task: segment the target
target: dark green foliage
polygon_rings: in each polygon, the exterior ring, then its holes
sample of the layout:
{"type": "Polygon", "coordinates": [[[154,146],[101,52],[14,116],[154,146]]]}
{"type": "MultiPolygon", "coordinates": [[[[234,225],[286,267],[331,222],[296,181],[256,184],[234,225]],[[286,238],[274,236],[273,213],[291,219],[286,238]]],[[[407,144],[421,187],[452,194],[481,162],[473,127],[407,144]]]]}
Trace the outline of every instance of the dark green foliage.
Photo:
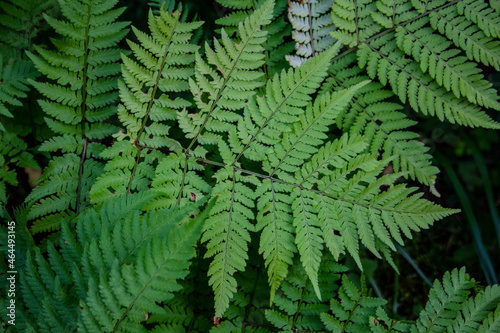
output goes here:
{"type": "MultiPolygon", "coordinates": [[[[499,13],[478,1],[305,0],[219,0],[217,6],[225,11],[216,22],[221,30],[203,34],[204,22],[199,21],[190,1],[151,1],[147,26],[138,23],[127,37],[129,23],[120,19],[126,8],[115,8],[115,0],[59,0],[60,16],[56,18],[50,2],[24,1],[37,17],[28,27],[24,21],[27,14],[8,1],[0,1],[14,20],[4,20],[9,36],[20,33],[29,37],[18,45],[0,45],[0,124],[10,124],[0,129],[0,217],[9,217],[8,186],[20,187],[14,168],[37,167],[34,152],[43,154],[43,174],[16,214],[19,255],[18,327],[25,331],[48,332],[428,332],[493,332],[498,331],[500,290],[497,285],[483,288],[465,273],[465,268],[449,272],[433,284],[427,304],[415,321],[392,319],[385,299],[374,297],[365,280],[375,285],[365,264],[369,255],[396,267],[391,255],[416,233],[459,210],[441,207],[415,185],[423,184],[436,196],[437,167],[413,126],[419,123],[408,116],[409,109],[456,124],[494,128],[500,127],[484,110],[500,110],[497,93],[482,74],[485,65],[499,69],[499,13]],[[15,109],[26,107],[29,95],[37,99],[50,133],[45,139],[20,136],[22,126],[15,109]],[[29,44],[38,31],[33,27],[47,21],[51,46],[29,44]],[[29,92],[29,84],[41,95],[29,92]]],[[[1,227],[1,237],[7,240],[8,228],[1,227]]]]}

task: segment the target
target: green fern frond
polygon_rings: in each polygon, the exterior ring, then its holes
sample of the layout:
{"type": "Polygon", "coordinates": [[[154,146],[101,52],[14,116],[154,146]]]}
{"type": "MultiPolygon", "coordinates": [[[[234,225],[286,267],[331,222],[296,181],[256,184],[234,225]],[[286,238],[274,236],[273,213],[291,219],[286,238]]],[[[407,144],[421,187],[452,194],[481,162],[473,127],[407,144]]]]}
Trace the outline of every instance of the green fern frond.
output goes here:
{"type": "Polygon", "coordinates": [[[295,41],[295,55],[287,55],[287,59],[291,66],[295,67],[299,66],[307,59],[328,49],[336,41],[330,34],[334,29],[330,12],[334,0],[324,0],[294,1],[289,1],[288,17],[293,29],[292,37],[295,41]]]}
{"type": "Polygon", "coordinates": [[[155,176],[151,184],[152,188],[159,194],[157,198],[149,203],[145,209],[154,209],[171,207],[177,204],[183,205],[191,201],[198,201],[212,191],[211,186],[195,172],[205,169],[193,158],[187,158],[183,153],[175,154],[172,153],[161,161],[157,166],[155,176]]]}
{"type": "MultiPolygon", "coordinates": [[[[392,159],[392,166],[396,173],[400,171],[407,173],[408,177],[430,187],[434,194],[438,194],[433,187],[439,169],[432,165],[431,156],[428,152],[428,148],[421,142],[417,140],[418,135],[409,130],[414,125],[414,121],[409,119],[401,110],[403,106],[394,102],[391,98],[394,93],[384,89],[380,83],[372,82],[359,90],[354,96],[350,106],[337,117],[337,126],[344,131],[348,132],[352,135],[362,135],[369,145],[369,149],[372,154],[378,154],[382,150],[381,159],[392,159]]],[[[353,53],[333,62],[330,68],[331,76],[323,86],[321,90],[336,89],[344,89],[369,78],[363,75],[363,70],[356,66],[356,57],[353,53]]]]}
{"type": "MultiPolygon", "coordinates": [[[[266,320],[273,324],[273,326],[281,331],[307,330],[318,331],[323,331],[327,329],[319,319],[320,315],[328,311],[328,305],[317,298],[316,293],[309,282],[304,270],[300,265],[294,265],[287,277],[283,282],[280,288],[280,292],[276,294],[275,300],[273,308],[266,311],[265,316],[266,320]]],[[[319,279],[323,296],[328,299],[335,297],[338,291],[338,282],[340,279],[340,273],[344,272],[348,269],[342,265],[332,261],[331,257],[326,256],[321,264],[319,274],[319,279]]]]}
{"type": "MultiPolygon", "coordinates": [[[[500,42],[489,36],[490,32],[485,33],[481,28],[465,17],[459,15],[458,5],[453,5],[438,11],[434,12],[429,15],[431,27],[438,31],[454,43],[456,47],[461,48],[465,53],[469,60],[479,62],[487,66],[491,66],[498,70],[500,69],[500,42]]],[[[496,20],[500,17],[500,13],[496,12],[492,12],[496,20]]]]}
{"type": "Polygon", "coordinates": [[[461,304],[465,303],[470,293],[470,289],[476,284],[465,271],[465,267],[460,270],[456,269],[451,272],[446,272],[441,281],[436,280],[432,288],[429,293],[429,300],[425,307],[421,312],[415,326],[411,328],[411,332],[423,332],[435,330],[442,330],[449,326],[454,324],[454,320],[459,314],[461,304]]]}
{"type": "MultiPolygon", "coordinates": [[[[291,26],[286,22],[286,15],[287,3],[283,1],[279,1],[275,4],[272,21],[268,25],[261,28],[267,32],[267,38],[264,43],[265,55],[265,60],[266,64],[264,68],[267,77],[273,77],[275,74],[288,67],[288,63],[285,58],[287,54],[291,53],[294,48],[294,43],[286,40],[291,34],[292,30],[291,26]]],[[[240,22],[265,3],[265,0],[253,1],[246,11],[243,9],[235,10],[216,20],[217,24],[224,26],[225,31],[230,35],[237,33],[240,22]]]]}
{"type": "Polygon", "coordinates": [[[477,294],[474,298],[470,298],[462,304],[462,308],[459,315],[453,324],[453,332],[484,332],[478,329],[482,323],[486,320],[488,315],[493,313],[493,311],[500,308],[500,286],[496,285],[488,286],[477,294]]]}
{"type": "Polygon", "coordinates": [[[223,6],[234,9],[248,9],[252,7],[253,5],[253,0],[216,0],[217,2],[223,6]]]}
{"type": "MultiPolygon", "coordinates": [[[[10,118],[14,117],[11,111],[16,107],[22,106],[22,102],[19,100],[26,98],[29,90],[27,79],[35,79],[38,75],[31,62],[24,60],[10,48],[4,45],[0,44],[0,113],[0,117],[8,117],[10,118]]],[[[0,118],[0,131],[6,132],[5,126],[0,118]]]]}
{"type": "Polygon", "coordinates": [[[197,53],[195,72],[195,80],[190,80],[190,87],[199,111],[197,114],[189,114],[188,119],[192,126],[183,128],[187,138],[192,139],[187,149],[189,152],[196,143],[205,144],[216,144],[221,136],[217,133],[230,131],[230,124],[236,123],[240,117],[238,114],[244,107],[247,100],[255,94],[255,89],[264,85],[263,79],[263,73],[260,69],[264,62],[263,45],[266,39],[266,32],[260,28],[270,23],[273,15],[274,1],[268,0],[243,22],[239,26],[238,30],[240,42],[236,43],[232,41],[227,33],[222,28],[221,35],[221,42],[214,40],[214,50],[207,45],[205,49],[208,63],[197,53]]]}
{"type": "MultiPolygon", "coordinates": [[[[369,1],[358,2],[340,1],[332,6],[332,19],[337,28],[331,35],[336,38],[345,38],[345,44],[357,49],[358,63],[373,78],[377,77],[383,85],[389,85],[403,103],[408,102],[413,109],[424,114],[436,115],[440,120],[446,119],[451,122],[469,126],[479,126],[489,128],[500,127],[480,107],[499,109],[498,95],[487,81],[482,78],[474,61],[498,68],[498,51],[500,44],[491,37],[487,37],[480,27],[467,19],[463,14],[479,22],[478,16],[470,13],[472,9],[464,10],[476,4],[472,1],[462,5],[437,1],[424,2],[416,1],[369,1]],[[413,57],[415,61],[407,58],[405,54],[413,57]]],[[[488,22],[494,22],[499,16],[497,12],[488,11],[488,22]]],[[[489,30],[491,25],[481,23],[481,27],[489,30]]]]}
{"type": "Polygon", "coordinates": [[[200,204],[187,205],[182,209],[155,211],[141,215],[141,209],[151,198],[151,193],[144,195],[117,196],[109,200],[99,209],[89,209],[79,215],[76,226],[76,235],[68,223],[63,223],[59,250],[48,242],[48,260],[38,250],[32,255],[28,255],[28,261],[20,281],[26,306],[33,316],[40,319],[37,323],[39,332],[64,331],[99,331],[127,331],[132,327],[140,331],[147,331],[142,324],[151,313],[163,313],[162,308],[158,304],[173,297],[171,293],[182,287],[175,281],[188,275],[189,260],[196,254],[193,247],[201,233],[203,220],[210,209],[211,205],[195,219],[187,218],[200,204]]]}
{"type": "Polygon", "coordinates": [[[81,0],[83,1],[60,1],[60,7],[65,20],[57,20],[45,15],[45,19],[62,38],[53,42],[58,52],[35,47],[39,55],[28,53],[35,66],[54,83],[30,81],[47,99],[40,101],[40,106],[48,116],[45,120],[48,127],[57,134],[42,147],[46,150],[55,153],[62,147],[57,144],[72,142],[70,146],[64,149],[68,152],[59,159],[54,159],[44,174],[44,183],[34,189],[27,199],[32,206],[30,218],[34,220],[33,230],[37,232],[57,230],[62,219],[78,212],[89,202],[88,195],[91,186],[102,171],[101,163],[96,160],[104,147],[99,141],[115,132],[116,127],[105,121],[116,112],[114,104],[117,96],[117,76],[120,71],[119,61],[121,50],[115,46],[126,34],[128,22],[114,22],[124,9],[113,9],[116,3],[112,1],[81,0]],[[58,188],[52,187],[60,180],[58,188]],[[50,173],[50,170],[57,171],[61,173],[50,173]]]}
{"type": "Polygon", "coordinates": [[[452,92],[458,98],[465,97],[472,103],[489,108],[500,110],[500,105],[497,100],[497,92],[491,88],[491,84],[482,77],[480,69],[472,62],[466,61],[466,57],[460,55],[460,51],[451,47],[452,43],[442,36],[434,33],[430,27],[424,27],[428,22],[428,17],[413,21],[403,27],[397,27],[395,36],[398,47],[408,55],[413,57],[420,65],[422,71],[429,74],[439,85],[452,92]]]}
{"type": "Polygon", "coordinates": [[[251,222],[254,217],[253,209],[255,196],[252,188],[260,184],[256,176],[245,176],[231,168],[227,167],[219,170],[214,176],[218,181],[211,192],[217,196],[216,202],[204,227],[202,242],[207,242],[207,249],[206,258],[213,258],[208,274],[210,276],[209,283],[215,292],[215,317],[222,317],[229,304],[230,300],[236,292],[237,286],[236,280],[233,275],[237,272],[244,270],[248,256],[247,244],[250,240],[250,232],[255,230],[251,222]]]}
{"type": "Polygon", "coordinates": [[[115,194],[128,193],[147,189],[155,175],[154,165],[165,158],[164,150],[178,152],[182,148],[178,142],[168,137],[169,125],[167,121],[175,120],[179,111],[189,106],[190,102],[179,96],[182,92],[188,90],[188,80],[193,74],[194,53],[200,47],[189,44],[193,31],[201,26],[202,22],[179,23],[180,11],[171,14],[161,9],[158,16],[149,13],[149,24],[151,37],[133,28],[140,44],[128,41],[137,61],[123,56],[122,74],[125,82],[119,81],[120,96],[122,103],[118,108],[118,117],[124,127],[114,136],[118,139],[113,146],[104,151],[100,156],[110,159],[105,168],[105,172],[92,188],[91,195],[93,202],[99,203],[115,194]]]}

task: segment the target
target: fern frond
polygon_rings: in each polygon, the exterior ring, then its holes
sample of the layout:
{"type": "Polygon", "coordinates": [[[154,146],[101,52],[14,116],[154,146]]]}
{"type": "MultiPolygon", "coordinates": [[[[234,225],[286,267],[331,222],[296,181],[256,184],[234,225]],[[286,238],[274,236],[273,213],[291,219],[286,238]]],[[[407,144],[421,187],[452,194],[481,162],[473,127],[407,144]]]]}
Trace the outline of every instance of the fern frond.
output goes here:
{"type": "MultiPolygon", "coordinates": [[[[383,85],[389,85],[403,103],[408,102],[413,109],[424,114],[436,115],[440,120],[446,119],[451,122],[469,126],[479,126],[489,128],[500,127],[480,107],[499,109],[498,96],[489,83],[479,75],[479,70],[473,61],[498,68],[498,42],[489,37],[476,24],[460,14],[471,16],[469,10],[465,10],[472,2],[461,5],[439,1],[422,2],[418,1],[384,1],[342,1],[333,5],[332,10],[333,23],[338,27],[331,35],[336,38],[344,38],[344,43],[357,50],[359,66],[365,69],[371,78],[377,77],[383,85]],[[416,61],[407,58],[404,53],[412,56],[416,61]],[[463,56],[463,50],[469,61],[463,56]]],[[[488,11],[488,20],[494,22],[499,13],[488,11]]],[[[482,25],[484,29],[489,29],[490,25],[482,25]]]]}
{"type": "Polygon", "coordinates": [[[321,319],[326,328],[334,332],[369,332],[367,325],[371,316],[375,316],[377,308],[386,304],[386,300],[368,296],[366,287],[363,280],[361,281],[362,285],[360,291],[356,286],[346,275],[342,275],[342,284],[338,293],[338,298],[342,300],[341,303],[335,298],[330,301],[330,309],[331,313],[321,313],[321,319]]]}
{"type": "Polygon", "coordinates": [[[290,124],[300,121],[299,115],[303,113],[302,108],[308,105],[312,98],[310,94],[316,91],[325,77],[328,64],[340,46],[340,42],[336,45],[318,56],[309,60],[296,70],[283,71],[280,75],[275,75],[266,85],[266,94],[264,98],[251,99],[245,111],[245,117],[240,120],[238,126],[238,134],[244,146],[235,148],[238,153],[237,162],[242,155],[252,160],[264,160],[266,155],[272,155],[271,150],[262,145],[274,145],[281,141],[277,134],[291,132],[290,124]]]}
{"type": "MultiPolygon", "coordinates": [[[[407,177],[411,178],[431,187],[432,192],[437,194],[433,186],[439,169],[432,165],[432,158],[424,144],[417,140],[418,135],[410,131],[410,127],[416,123],[400,111],[403,107],[392,100],[393,93],[382,88],[380,83],[372,82],[359,90],[354,96],[350,105],[337,119],[337,126],[341,129],[348,132],[352,135],[362,135],[368,144],[370,152],[374,154],[379,154],[379,150],[383,151],[381,155],[382,159],[392,158],[392,166],[396,172],[401,171],[407,173],[407,177]]],[[[361,74],[363,70],[356,66],[356,57],[353,53],[334,62],[330,67],[331,76],[321,90],[333,89],[344,89],[369,78],[361,74]]]]}
{"type": "Polygon", "coordinates": [[[481,71],[474,63],[466,61],[466,57],[460,55],[460,51],[450,47],[453,43],[442,36],[434,33],[430,27],[424,27],[428,22],[428,18],[422,18],[404,26],[396,28],[396,42],[399,48],[419,62],[422,71],[429,74],[439,85],[452,92],[458,98],[465,97],[472,103],[489,108],[500,110],[500,105],[497,100],[497,94],[489,82],[482,78],[481,71]]]}
{"type": "MultiPolygon", "coordinates": [[[[463,16],[458,16],[459,12],[456,5],[431,13],[429,16],[432,28],[438,31],[454,43],[456,47],[461,48],[465,53],[469,60],[474,60],[487,66],[491,66],[498,70],[500,69],[500,42],[489,36],[479,27],[463,16]]],[[[496,18],[500,17],[500,13],[493,12],[496,18]]]]}
{"type": "MultiPolygon", "coordinates": [[[[281,331],[305,330],[320,331],[327,329],[319,319],[322,314],[328,311],[328,305],[318,299],[316,293],[308,280],[304,270],[300,265],[294,265],[287,277],[283,282],[280,288],[280,292],[276,294],[275,300],[273,308],[266,311],[265,318],[277,328],[281,331]]],[[[333,261],[331,257],[325,256],[321,264],[319,274],[319,281],[325,298],[330,299],[336,295],[341,273],[347,271],[346,267],[333,261]]]]}
{"type": "Polygon", "coordinates": [[[411,328],[411,332],[422,332],[440,329],[444,329],[454,323],[454,319],[459,315],[460,308],[460,304],[465,303],[470,293],[470,289],[476,284],[475,281],[470,279],[469,275],[465,271],[465,267],[460,270],[456,269],[451,272],[446,272],[441,281],[436,280],[432,288],[429,293],[429,300],[425,307],[421,312],[415,326],[411,328]]]}
{"type": "MultiPolygon", "coordinates": [[[[264,71],[267,77],[273,77],[275,74],[288,67],[288,63],[285,58],[287,54],[291,53],[294,48],[294,43],[286,40],[291,34],[292,30],[291,26],[286,22],[286,15],[287,3],[283,1],[279,1],[275,4],[272,21],[268,25],[261,28],[267,32],[267,38],[263,45],[265,50],[265,64],[264,71]]],[[[235,10],[216,20],[216,23],[222,25],[228,34],[232,35],[238,31],[238,26],[242,20],[265,3],[264,0],[253,1],[248,9],[235,10]]]]}
{"type": "Polygon", "coordinates": [[[106,173],[101,176],[92,189],[91,197],[94,202],[99,203],[114,194],[128,193],[147,189],[155,175],[154,165],[165,158],[164,150],[178,152],[182,148],[178,142],[168,137],[169,126],[167,121],[176,120],[176,112],[189,106],[190,102],[178,95],[182,92],[188,90],[188,80],[193,74],[194,52],[200,47],[189,44],[193,31],[201,26],[202,22],[183,23],[179,22],[181,12],[170,14],[162,9],[157,17],[149,12],[149,24],[151,37],[133,28],[140,44],[128,41],[137,61],[123,56],[122,74],[125,82],[119,81],[120,96],[122,103],[118,108],[118,117],[123,127],[116,136],[118,140],[114,144],[100,155],[111,160],[106,165],[106,173]]]}
{"type": "Polygon", "coordinates": [[[424,114],[436,115],[441,120],[446,119],[452,123],[471,126],[481,126],[487,128],[500,128],[500,126],[478,107],[464,100],[457,99],[434,81],[431,76],[420,71],[419,66],[416,62],[405,58],[403,52],[398,49],[394,37],[390,33],[373,41],[370,45],[364,44],[360,46],[358,52],[359,66],[366,69],[371,78],[378,77],[382,84],[389,84],[395,93],[403,103],[407,101],[413,109],[424,114]]]}
{"type": "Polygon", "coordinates": [[[121,71],[118,62],[121,52],[115,45],[126,35],[128,22],[113,22],[125,9],[112,9],[116,3],[111,0],[101,1],[60,1],[60,7],[65,20],[58,20],[45,16],[46,21],[63,37],[58,40],[52,40],[58,52],[35,47],[39,55],[27,54],[41,73],[57,83],[29,81],[47,99],[40,102],[40,106],[49,117],[45,118],[47,124],[57,135],[42,147],[55,154],[60,148],[55,143],[73,141],[72,148],[58,161],[66,164],[57,166],[56,158],[45,172],[44,183],[33,190],[27,200],[33,206],[29,217],[34,220],[33,228],[38,232],[58,229],[62,218],[72,216],[88,203],[88,195],[91,186],[100,174],[101,164],[96,159],[104,148],[99,141],[115,132],[115,126],[105,121],[116,112],[114,105],[117,94],[117,74],[121,71]],[[64,186],[53,188],[51,184],[56,184],[60,178],[64,186]],[[50,173],[51,168],[63,173],[50,173]]]}
{"type": "Polygon", "coordinates": [[[336,41],[330,34],[334,29],[330,12],[334,0],[323,0],[293,1],[289,1],[288,17],[293,29],[292,38],[296,41],[295,48],[295,55],[287,55],[287,59],[293,67],[299,66],[307,59],[328,49],[336,41]]]}
{"type": "Polygon", "coordinates": [[[485,332],[477,329],[486,320],[488,315],[493,314],[493,310],[500,309],[500,286],[496,285],[488,286],[477,294],[474,298],[470,298],[463,303],[462,308],[453,325],[454,332],[485,332]]]}
{"type": "Polygon", "coordinates": [[[202,223],[208,212],[200,213],[196,219],[187,218],[200,204],[187,205],[182,209],[165,210],[141,214],[141,209],[151,198],[151,193],[141,195],[117,196],[109,200],[99,209],[89,209],[78,216],[76,227],[77,233],[64,222],[59,250],[48,243],[48,260],[38,251],[28,257],[28,262],[21,280],[21,286],[28,310],[38,319],[38,331],[42,332],[75,330],[84,331],[127,331],[132,327],[140,331],[146,331],[142,323],[150,313],[160,313],[164,310],[157,303],[172,298],[172,291],[179,290],[180,286],[176,281],[187,275],[190,260],[195,254],[193,246],[201,235],[202,223]]]}
{"type": "Polygon", "coordinates": [[[198,201],[212,191],[211,186],[202,178],[196,172],[204,169],[202,165],[198,164],[194,158],[187,158],[184,154],[171,154],[162,160],[157,166],[155,176],[151,184],[152,188],[159,194],[157,198],[149,203],[145,209],[154,209],[171,207],[178,203],[183,205],[191,201],[198,201]]]}
{"type": "Polygon", "coordinates": [[[236,292],[237,283],[233,275],[237,272],[244,270],[248,256],[247,244],[250,240],[250,232],[255,229],[251,222],[254,217],[252,210],[255,197],[252,187],[257,186],[259,182],[255,176],[245,176],[231,168],[226,167],[219,170],[214,176],[218,181],[211,192],[217,195],[216,203],[211,212],[211,216],[207,219],[202,238],[202,242],[207,242],[207,249],[206,258],[213,257],[208,273],[210,277],[209,282],[215,292],[215,317],[221,317],[229,305],[229,301],[236,292]]]}
{"type": "MultiPolygon", "coordinates": [[[[9,47],[0,44],[0,117],[14,117],[11,111],[16,107],[22,106],[20,99],[26,98],[29,90],[27,79],[35,79],[38,75],[31,62],[24,60],[11,49],[9,47]]],[[[6,132],[5,126],[1,118],[0,119],[0,131],[6,132]]]]}

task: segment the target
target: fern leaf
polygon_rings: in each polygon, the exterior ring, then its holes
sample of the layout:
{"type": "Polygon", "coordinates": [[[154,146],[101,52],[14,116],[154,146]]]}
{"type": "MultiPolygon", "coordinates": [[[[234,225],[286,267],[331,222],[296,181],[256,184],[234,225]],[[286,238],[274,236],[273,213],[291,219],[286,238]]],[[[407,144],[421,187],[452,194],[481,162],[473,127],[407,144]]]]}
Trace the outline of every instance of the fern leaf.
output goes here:
{"type": "Polygon", "coordinates": [[[299,66],[307,59],[328,49],[335,41],[330,34],[334,29],[331,17],[329,13],[334,0],[313,0],[308,2],[289,1],[288,16],[293,29],[292,38],[296,41],[295,50],[296,55],[288,55],[287,59],[293,67],[299,66]]]}
{"type": "Polygon", "coordinates": [[[262,155],[262,144],[273,145],[280,141],[272,131],[287,133],[291,130],[289,124],[299,121],[299,116],[302,112],[301,107],[307,106],[311,100],[310,96],[319,86],[325,76],[328,63],[340,47],[340,42],[335,46],[316,57],[310,59],[299,68],[295,70],[284,71],[270,80],[266,86],[266,97],[255,100],[251,99],[247,107],[245,116],[240,122],[238,128],[241,132],[240,138],[245,146],[236,158],[237,161],[243,154],[250,159],[254,156],[262,155]],[[250,122],[250,114],[256,124],[250,122]]]}
{"type": "MultiPolygon", "coordinates": [[[[452,41],[458,47],[462,49],[470,60],[474,60],[488,66],[493,66],[496,70],[500,70],[500,42],[486,35],[480,28],[464,17],[458,15],[457,6],[454,5],[432,13],[429,16],[432,28],[438,31],[452,41]]],[[[498,13],[496,13],[495,17],[498,17],[498,13]]]]}
{"type": "Polygon", "coordinates": [[[466,301],[471,289],[475,284],[466,273],[464,267],[460,271],[456,269],[451,272],[446,272],[441,282],[436,280],[432,288],[429,293],[429,300],[424,310],[422,310],[414,327],[412,327],[411,332],[422,332],[437,329],[443,329],[452,324],[459,313],[460,307],[458,306],[466,301]]]}
{"type": "Polygon", "coordinates": [[[247,244],[250,240],[250,231],[254,230],[251,220],[255,217],[252,211],[254,194],[250,185],[257,186],[259,181],[253,176],[244,176],[230,168],[222,168],[214,176],[218,181],[211,192],[217,195],[217,200],[205,225],[203,234],[202,242],[208,242],[205,257],[214,257],[210,266],[208,273],[210,277],[209,282],[215,293],[215,317],[221,317],[229,306],[229,302],[236,290],[236,280],[233,275],[237,272],[244,270],[248,258],[247,249],[247,244]]]}
{"type": "Polygon", "coordinates": [[[122,103],[118,108],[118,117],[124,127],[116,136],[119,140],[112,146],[100,155],[111,160],[106,165],[106,172],[96,183],[91,192],[92,200],[98,204],[115,193],[119,194],[145,190],[150,184],[155,175],[155,169],[150,166],[166,158],[162,150],[180,152],[180,144],[167,136],[170,126],[165,122],[176,119],[176,112],[191,104],[177,94],[188,89],[188,80],[193,74],[194,53],[199,47],[189,44],[193,31],[201,26],[201,22],[179,23],[181,12],[170,14],[161,9],[158,16],[149,13],[150,37],[134,28],[139,44],[128,41],[137,61],[124,56],[122,70],[125,83],[120,81],[119,86],[122,103]]]}
{"type": "Polygon", "coordinates": [[[460,313],[453,325],[453,330],[456,332],[482,332],[484,331],[478,330],[479,326],[486,320],[488,315],[495,309],[500,308],[500,286],[496,285],[492,286],[488,286],[482,291],[477,294],[474,298],[470,298],[463,303],[460,313]]]}
{"type": "Polygon", "coordinates": [[[375,315],[376,309],[386,304],[386,300],[367,296],[366,287],[362,288],[363,290],[359,290],[347,276],[343,274],[342,279],[342,285],[339,290],[338,295],[342,302],[335,299],[330,300],[330,309],[333,314],[325,313],[321,313],[321,319],[327,329],[336,332],[364,332],[370,317],[375,315]]]}
{"type": "Polygon", "coordinates": [[[455,98],[433,81],[431,77],[419,71],[417,63],[405,58],[401,51],[396,48],[395,41],[390,40],[393,36],[388,34],[369,45],[361,45],[358,52],[359,65],[366,70],[371,78],[378,77],[383,84],[388,83],[402,102],[406,102],[407,98],[413,109],[424,114],[436,115],[441,120],[446,119],[451,122],[471,126],[480,126],[488,128],[499,128],[498,124],[491,119],[488,115],[472,104],[455,98]]]}
{"type": "MultiPolygon", "coordinates": [[[[369,146],[369,150],[374,154],[379,154],[379,150],[383,150],[382,159],[395,158],[391,161],[395,172],[404,171],[407,176],[433,188],[434,183],[438,169],[432,165],[431,157],[423,143],[417,140],[418,135],[410,131],[410,126],[416,124],[400,111],[403,107],[389,99],[394,95],[390,91],[381,89],[381,83],[373,82],[362,88],[355,94],[349,107],[337,117],[337,126],[343,130],[355,135],[363,135],[369,146]]],[[[331,89],[345,89],[369,77],[362,75],[360,67],[354,66],[356,59],[355,54],[350,54],[335,62],[329,68],[333,76],[323,85],[322,90],[331,89]]]]}
{"type": "Polygon", "coordinates": [[[423,27],[429,21],[425,18],[396,29],[396,41],[399,48],[409,55],[412,55],[416,61],[420,63],[420,67],[423,72],[428,72],[433,79],[447,90],[453,92],[457,98],[466,97],[471,103],[498,110],[500,109],[496,92],[491,88],[491,84],[486,81],[480,74],[481,70],[471,62],[467,62],[465,57],[459,56],[460,52],[454,48],[450,49],[452,43],[442,36],[433,33],[431,28],[425,28],[423,27]]]}
{"type": "Polygon", "coordinates": [[[33,41],[39,32],[44,30],[45,24],[43,14],[47,14],[54,17],[57,12],[57,1],[53,0],[44,1],[34,0],[7,0],[0,3],[1,12],[0,17],[0,41],[19,50],[27,50],[31,49],[33,41]]]}

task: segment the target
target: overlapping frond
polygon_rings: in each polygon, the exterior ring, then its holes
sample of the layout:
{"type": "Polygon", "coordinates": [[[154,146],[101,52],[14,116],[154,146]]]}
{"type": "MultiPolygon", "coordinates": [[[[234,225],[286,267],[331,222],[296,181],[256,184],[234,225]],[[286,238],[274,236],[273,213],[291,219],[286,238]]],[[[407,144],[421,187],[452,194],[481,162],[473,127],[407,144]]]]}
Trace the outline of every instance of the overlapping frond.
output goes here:
{"type": "MultiPolygon", "coordinates": [[[[314,331],[323,331],[327,329],[324,324],[319,318],[330,310],[326,301],[322,301],[318,298],[314,289],[307,279],[304,269],[298,265],[294,265],[294,267],[283,282],[278,293],[276,295],[273,308],[266,311],[265,317],[273,326],[281,331],[307,330],[314,331]]],[[[337,295],[341,277],[340,273],[347,271],[347,267],[334,261],[332,257],[326,257],[321,264],[319,274],[319,281],[324,298],[329,300],[337,295]]]]}
{"type": "Polygon", "coordinates": [[[327,329],[333,332],[368,332],[367,328],[367,324],[372,316],[376,314],[377,309],[386,304],[386,300],[368,296],[368,290],[362,279],[361,290],[357,288],[355,284],[344,274],[342,277],[342,284],[338,292],[338,297],[342,300],[341,302],[337,299],[330,300],[330,309],[331,313],[321,313],[321,319],[327,329]]]}
{"type": "Polygon", "coordinates": [[[44,18],[42,14],[46,14],[54,17],[58,10],[56,0],[5,0],[0,3],[0,42],[4,43],[19,50],[28,50],[32,48],[32,44],[37,35],[40,31],[45,29],[44,18]]]}
{"type": "Polygon", "coordinates": [[[192,140],[187,149],[191,151],[195,144],[217,144],[223,132],[228,132],[233,124],[237,122],[248,99],[255,94],[255,90],[264,85],[264,74],[261,68],[264,63],[263,45],[266,39],[267,32],[260,28],[270,23],[273,16],[274,0],[268,0],[241,23],[238,28],[238,43],[235,43],[222,28],[221,33],[221,40],[214,40],[214,49],[208,46],[205,47],[207,62],[197,53],[196,57],[195,80],[190,80],[190,88],[195,100],[198,110],[197,114],[186,114],[180,123],[186,137],[192,140]]]}
{"type": "Polygon", "coordinates": [[[99,141],[116,132],[116,127],[107,121],[116,111],[115,102],[117,95],[117,76],[120,72],[119,58],[122,51],[115,46],[126,35],[128,22],[114,22],[125,8],[113,9],[116,4],[113,0],[83,0],[79,1],[61,1],[60,5],[64,20],[58,20],[45,16],[46,20],[62,38],[52,40],[58,51],[35,47],[39,55],[29,54],[30,58],[41,73],[52,81],[46,82],[29,81],[46,98],[38,102],[47,115],[45,119],[47,126],[57,135],[42,144],[41,150],[55,153],[62,148],[65,154],[51,161],[50,165],[44,173],[44,180],[30,195],[26,200],[31,204],[30,219],[35,220],[33,232],[56,230],[62,219],[72,216],[88,203],[88,195],[91,186],[102,171],[102,164],[97,159],[104,147],[99,141]]]}
{"type": "Polygon", "coordinates": [[[493,37],[496,33],[495,27],[500,15],[494,11],[486,9],[477,1],[470,0],[463,3],[448,3],[440,1],[404,1],[368,0],[366,1],[340,1],[333,4],[332,15],[333,21],[337,28],[331,35],[337,38],[343,38],[345,44],[351,47],[357,47],[358,65],[365,69],[370,78],[377,78],[384,85],[388,85],[403,103],[407,103],[416,111],[463,125],[496,128],[500,126],[487,115],[482,108],[499,110],[498,94],[482,76],[476,62],[499,69],[498,52],[500,45],[493,37]]]}
{"type": "Polygon", "coordinates": [[[297,1],[293,0],[289,1],[288,16],[290,22],[293,29],[292,33],[292,37],[295,41],[295,54],[285,56],[291,66],[295,67],[299,66],[307,59],[330,48],[335,40],[331,35],[334,29],[334,27],[330,13],[334,0],[319,0],[297,1]]]}
{"type": "Polygon", "coordinates": [[[92,188],[91,197],[94,202],[101,202],[113,194],[130,193],[147,189],[155,175],[155,166],[164,159],[168,151],[177,152],[181,150],[180,143],[168,137],[171,121],[177,119],[177,113],[191,104],[179,95],[189,89],[188,80],[194,73],[194,53],[199,47],[189,43],[194,30],[201,26],[202,22],[180,23],[181,11],[170,14],[162,9],[156,17],[150,11],[149,18],[150,36],[134,28],[139,44],[129,41],[129,45],[133,52],[136,60],[123,55],[122,73],[124,81],[119,81],[121,103],[118,108],[118,117],[123,126],[117,135],[115,144],[100,155],[110,160],[105,167],[106,171],[92,188]]]}
{"type": "MultiPolygon", "coordinates": [[[[469,277],[464,268],[460,270],[456,269],[451,272],[446,272],[441,281],[436,280],[432,288],[429,293],[429,300],[424,308],[421,312],[415,326],[411,327],[411,332],[427,332],[437,330],[443,330],[449,326],[456,327],[460,326],[460,321],[455,324],[455,318],[460,318],[460,309],[468,307],[475,303],[472,299],[468,300],[471,288],[475,286],[475,281],[469,277]]],[[[478,296],[477,300],[479,304],[485,299],[485,306],[489,299],[478,296]]],[[[466,324],[475,325],[474,319],[466,324]]],[[[498,307],[498,301],[493,305],[498,307]]],[[[469,317],[469,313],[465,313],[466,316],[469,317]]],[[[470,313],[470,315],[475,315],[475,313],[470,313]]],[[[457,332],[461,330],[454,331],[457,332]]]]}
{"type": "Polygon", "coordinates": [[[78,217],[76,236],[67,223],[63,223],[62,235],[59,250],[48,243],[48,260],[38,251],[28,257],[28,262],[21,281],[25,301],[29,310],[35,317],[42,316],[37,323],[40,332],[77,330],[82,332],[97,331],[128,331],[132,328],[142,332],[148,331],[141,323],[147,320],[149,315],[165,313],[160,303],[173,297],[172,293],[182,287],[176,282],[187,275],[191,258],[196,254],[193,246],[201,234],[202,222],[208,212],[200,214],[195,220],[188,217],[199,204],[193,204],[182,209],[164,210],[141,214],[141,209],[152,196],[138,195],[116,197],[108,201],[100,210],[89,209],[78,217]]]}

